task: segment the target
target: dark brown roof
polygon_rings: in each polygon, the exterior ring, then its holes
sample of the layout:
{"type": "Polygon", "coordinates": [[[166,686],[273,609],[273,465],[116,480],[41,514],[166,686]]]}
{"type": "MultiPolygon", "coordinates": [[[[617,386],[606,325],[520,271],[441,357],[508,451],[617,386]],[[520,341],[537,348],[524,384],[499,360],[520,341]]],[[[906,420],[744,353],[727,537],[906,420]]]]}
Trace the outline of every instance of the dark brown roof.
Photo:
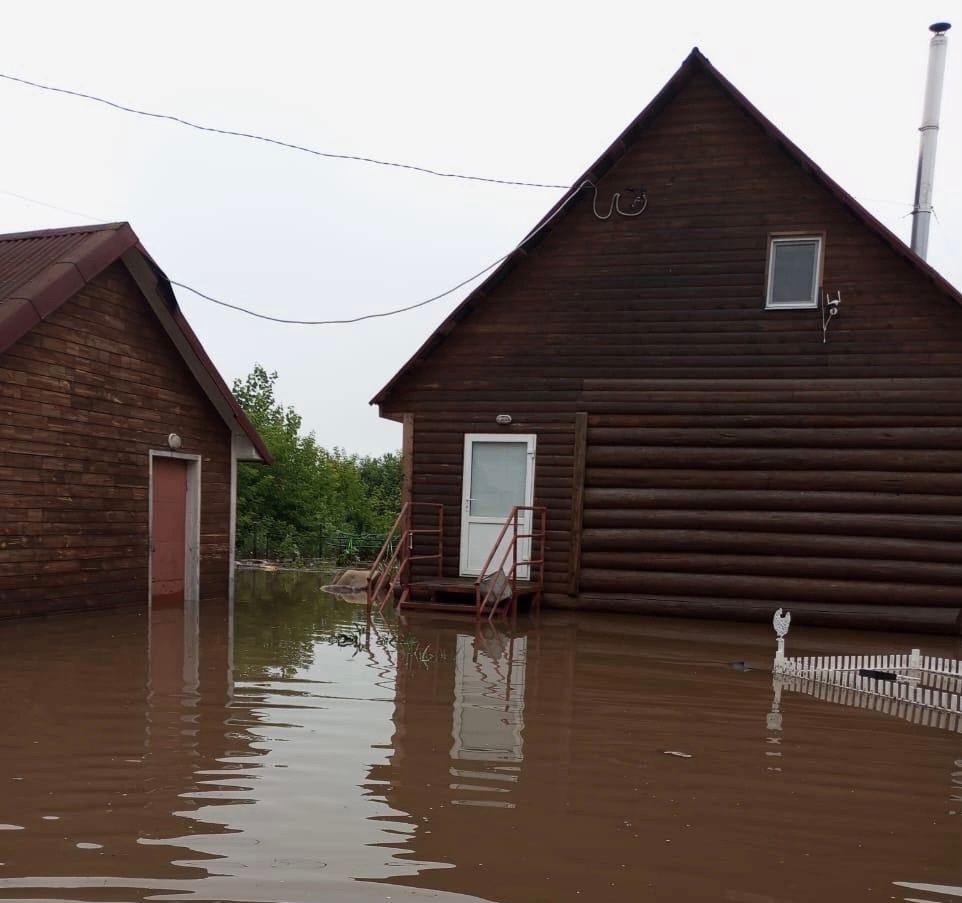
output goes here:
{"type": "Polygon", "coordinates": [[[181,312],[168,279],[143,248],[130,225],[125,222],[101,225],[0,235],[0,354],[53,313],[113,263],[120,261],[127,266],[155,313],[162,314],[161,322],[201,386],[233,434],[247,436],[256,452],[256,459],[270,464],[273,456],[225,383],[181,312]]]}
{"type": "Polygon", "coordinates": [[[475,289],[449,315],[370,403],[383,404],[400,381],[431,353],[481,299],[493,289],[564,217],[578,196],[586,180],[598,182],[640,137],[649,124],[674,98],[695,73],[705,73],[759,126],[764,133],[818,182],[860,221],[913,266],[919,270],[950,298],[962,307],[962,294],[824,172],[755,107],[723,76],[719,73],[696,46],[674,75],[650,103],[534,227],[516,249],[475,289]]]}

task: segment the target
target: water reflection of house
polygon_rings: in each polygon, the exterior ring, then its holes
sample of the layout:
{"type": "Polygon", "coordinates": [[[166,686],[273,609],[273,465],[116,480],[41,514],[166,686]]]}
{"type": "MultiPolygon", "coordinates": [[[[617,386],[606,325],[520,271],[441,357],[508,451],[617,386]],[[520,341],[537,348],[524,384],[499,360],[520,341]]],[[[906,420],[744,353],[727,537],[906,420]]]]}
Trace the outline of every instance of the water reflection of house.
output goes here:
{"type": "Polygon", "coordinates": [[[167,278],[144,250],[128,224],[114,224],[0,236],[0,438],[4,453],[0,482],[5,518],[0,526],[0,618],[56,610],[143,604],[148,591],[214,598],[226,596],[231,573],[237,460],[270,461],[270,454],[183,317],[167,278]]]}
{"type": "Polygon", "coordinates": [[[130,610],[4,624],[2,629],[0,783],[3,788],[3,821],[22,828],[4,832],[0,896],[15,888],[19,877],[39,876],[45,887],[96,877],[133,881],[136,887],[156,889],[207,875],[206,856],[191,849],[187,835],[226,831],[216,818],[216,805],[231,802],[232,788],[218,783],[225,758],[257,754],[237,717],[229,724],[231,693],[228,605],[207,601],[199,612],[156,607],[150,616],[130,610]],[[203,819],[195,811],[204,806],[203,819]]]}
{"type": "Polygon", "coordinates": [[[371,767],[369,790],[383,797],[397,824],[397,855],[414,873],[391,878],[389,883],[501,899],[624,901],[628,899],[864,899],[865,888],[919,876],[957,884],[962,853],[954,817],[947,816],[955,788],[948,777],[959,754],[945,741],[909,725],[859,711],[825,713],[814,700],[794,699],[782,733],[767,730],[772,684],[767,672],[731,670],[725,663],[756,649],[762,662],[770,655],[769,631],[739,632],[738,646],[713,626],[696,629],[640,621],[637,628],[597,615],[521,632],[496,638],[503,648],[451,626],[417,620],[404,629],[402,647],[428,650],[427,656],[401,655],[398,661],[393,752],[389,763],[371,767]]]}

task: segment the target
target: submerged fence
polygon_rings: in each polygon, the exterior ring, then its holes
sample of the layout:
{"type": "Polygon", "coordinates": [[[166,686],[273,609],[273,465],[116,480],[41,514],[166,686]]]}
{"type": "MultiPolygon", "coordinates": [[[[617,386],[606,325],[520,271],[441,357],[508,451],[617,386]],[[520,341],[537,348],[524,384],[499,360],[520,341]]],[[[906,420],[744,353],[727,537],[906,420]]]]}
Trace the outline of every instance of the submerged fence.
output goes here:
{"type": "Polygon", "coordinates": [[[915,723],[956,731],[962,730],[962,660],[925,655],[917,648],[905,654],[808,656],[790,657],[785,655],[785,637],[789,630],[790,616],[779,609],[772,620],[778,640],[773,670],[779,688],[784,687],[835,702],[882,711],[915,723]]]}
{"type": "Polygon", "coordinates": [[[354,533],[333,529],[322,529],[315,532],[299,532],[273,527],[255,527],[245,531],[238,531],[235,552],[239,560],[301,561],[318,560],[341,565],[350,565],[373,560],[386,539],[386,533],[354,533]]]}

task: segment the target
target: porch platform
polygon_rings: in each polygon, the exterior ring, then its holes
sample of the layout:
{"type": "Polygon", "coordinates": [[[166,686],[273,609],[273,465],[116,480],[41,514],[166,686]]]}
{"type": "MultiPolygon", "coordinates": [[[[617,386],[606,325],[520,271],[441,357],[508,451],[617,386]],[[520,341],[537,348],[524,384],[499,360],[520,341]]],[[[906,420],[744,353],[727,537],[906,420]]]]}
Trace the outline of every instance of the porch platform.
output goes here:
{"type": "MultiPolygon", "coordinates": [[[[476,602],[475,576],[463,577],[439,577],[415,579],[408,584],[409,592],[408,598],[403,605],[403,611],[419,610],[468,612],[474,613],[476,602]]],[[[536,581],[518,579],[516,583],[517,596],[518,600],[537,596],[540,588],[536,581]]]]}

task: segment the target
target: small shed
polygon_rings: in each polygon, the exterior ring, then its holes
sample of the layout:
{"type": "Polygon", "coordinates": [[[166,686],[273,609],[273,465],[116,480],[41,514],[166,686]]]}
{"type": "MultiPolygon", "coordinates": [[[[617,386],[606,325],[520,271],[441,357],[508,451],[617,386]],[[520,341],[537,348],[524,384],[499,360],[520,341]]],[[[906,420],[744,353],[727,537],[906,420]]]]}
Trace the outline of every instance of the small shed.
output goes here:
{"type": "MultiPolygon", "coordinates": [[[[816,166],[695,49],[651,103],[600,156],[505,262],[448,317],[373,400],[382,416],[403,422],[407,500],[443,511],[443,573],[455,579],[476,573],[492,534],[484,524],[523,504],[546,509],[543,597],[548,605],[660,614],[764,620],[782,606],[811,623],[958,633],[962,630],[962,295],[816,166]]],[[[434,565],[413,563],[414,575],[434,565]]]]}
{"type": "Polygon", "coordinates": [[[233,567],[237,461],[271,462],[271,454],[222,379],[180,310],[167,277],[145,251],[128,223],[0,235],[0,618],[84,608],[104,608],[164,600],[227,598],[233,567]]]}

